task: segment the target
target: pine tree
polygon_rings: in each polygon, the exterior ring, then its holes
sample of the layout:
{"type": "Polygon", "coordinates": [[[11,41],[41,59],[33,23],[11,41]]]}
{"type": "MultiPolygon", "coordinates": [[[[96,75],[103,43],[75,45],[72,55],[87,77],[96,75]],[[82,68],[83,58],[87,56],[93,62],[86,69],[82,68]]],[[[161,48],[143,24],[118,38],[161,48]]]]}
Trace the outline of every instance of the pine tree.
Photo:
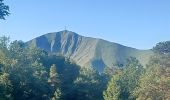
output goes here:
{"type": "Polygon", "coordinates": [[[12,99],[11,95],[12,89],[12,85],[9,79],[9,74],[7,73],[2,73],[4,74],[0,75],[0,100],[11,100],[12,99]]]}
{"type": "Polygon", "coordinates": [[[116,74],[114,74],[110,82],[108,83],[108,87],[107,88],[103,93],[104,100],[118,100],[120,94],[120,90],[119,81],[121,75],[121,71],[118,71],[117,69],[116,74]]]}
{"type": "Polygon", "coordinates": [[[56,87],[59,83],[59,78],[58,80],[59,77],[57,71],[56,66],[57,65],[53,64],[50,69],[50,77],[48,81],[49,82],[51,86],[56,87]]]}
{"type": "Polygon", "coordinates": [[[54,98],[53,96],[52,100],[60,100],[61,96],[61,92],[60,89],[57,88],[55,92],[54,93],[54,98]]]}

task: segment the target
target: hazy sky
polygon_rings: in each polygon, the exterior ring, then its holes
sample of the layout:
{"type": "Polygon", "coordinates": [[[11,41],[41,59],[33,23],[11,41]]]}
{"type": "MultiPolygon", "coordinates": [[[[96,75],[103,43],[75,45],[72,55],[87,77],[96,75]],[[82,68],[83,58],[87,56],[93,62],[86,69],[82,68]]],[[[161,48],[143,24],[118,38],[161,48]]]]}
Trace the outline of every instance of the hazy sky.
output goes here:
{"type": "Polygon", "coordinates": [[[27,41],[33,38],[49,32],[55,32],[63,30],[66,25],[68,30],[73,31],[81,35],[86,36],[100,38],[114,42],[116,42],[124,45],[141,49],[146,49],[151,48],[158,42],[163,41],[170,40],[170,0],[5,0],[5,3],[9,5],[11,14],[5,21],[0,20],[0,35],[5,35],[10,36],[12,40],[20,40],[27,41]]]}

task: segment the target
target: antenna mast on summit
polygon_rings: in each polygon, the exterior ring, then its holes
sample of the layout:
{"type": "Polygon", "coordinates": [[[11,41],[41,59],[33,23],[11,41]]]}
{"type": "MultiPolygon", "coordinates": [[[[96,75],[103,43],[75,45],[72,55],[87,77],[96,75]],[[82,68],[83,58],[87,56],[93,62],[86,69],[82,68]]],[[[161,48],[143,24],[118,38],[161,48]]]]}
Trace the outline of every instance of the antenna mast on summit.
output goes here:
{"type": "Polygon", "coordinates": [[[65,30],[67,30],[66,26],[65,25],[65,30]]]}
{"type": "Polygon", "coordinates": [[[64,33],[67,33],[67,30],[68,26],[64,26],[64,30],[65,28],[64,33]]]}
{"type": "Polygon", "coordinates": [[[64,30],[65,29],[63,32],[63,33],[67,33],[67,26],[64,26],[64,30]]]}
{"type": "Polygon", "coordinates": [[[66,31],[68,27],[68,26],[67,24],[64,28],[65,28],[66,31]]]}

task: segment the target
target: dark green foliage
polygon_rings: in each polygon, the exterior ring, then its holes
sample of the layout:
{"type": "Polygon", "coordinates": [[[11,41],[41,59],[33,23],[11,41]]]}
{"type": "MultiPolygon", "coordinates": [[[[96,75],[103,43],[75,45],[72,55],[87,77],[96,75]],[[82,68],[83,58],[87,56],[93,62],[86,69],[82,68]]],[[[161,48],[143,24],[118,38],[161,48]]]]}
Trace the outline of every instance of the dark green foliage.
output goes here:
{"type": "Polygon", "coordinates": [[[0,100],[8,100],[12,99],[11,95],[12,89],[12,85],[9,79],[9,74],[5,73],[4,72],[1,76],[0,74],[0,100]]]}
{"type": "Polygon", "coordinates": [[[0,19],[1,19],[5,20],[5,17],[9,15],[9,7],[2,2],[5,0],[0,0],[0,19]]]}
{"type": "Polygon", "coordinates": [[[0,50],[0,74],[2,78],[0,80],[0,92],[1,90],[0,98],[6,99],[23,100],[51,100],[49,99],[56,100],[93,100],[95,99],[102,100],[102,93],[106,86],[107,81],[105,76],[91,69],[89,70],[83,68],[83,69],[75,64],[69,61],[69,59],[53,54],[49,54],[44,51],[39,49],[34,46],[29,47],[24,45],[26,44],[21,41],[15,41],[9,44],[9,38],[3,37],[0,40],[1,47],[0,50]]]}
{"type": "Polygon", "coordinates": [[[74,80],[78,77],[79,73],[79,71],[80,67],[75,64],[71,62],[66,58],[60,56],[50,55],[46,57],[43,62],[44,62],[44,65],[48,67],[48,66],[52,66],[50,65],[55,64],[57,68],[57,72],[59,76],[59,88],[61,92],[61,99],[63,100],[67,100],[74,99],[74,96],[71,94],[75,94],[73,93],[74,91],[74,80]]]}
{"type": "Polygon", "coordinates": [[[105,68],[103,72],[104,75],[107,79],[108,82],[116,72],[117,73],[118,70],[122,70],[124,68],[123,64],[118,63],[116,64],[112,67],[105,67],[105,68]]]}
{"type": "Polygon", "coordinates": [[[86,68],[82,68],[81,70],[80,68],[80,73],[78,77],[77,78],[74,83],[75,83],[75,89],[76,87],[75,93],[77,94],[74,94],[76,98],[73,100],[103,100],[102,95],[102,93],[105,88],[107,83],[106,78],[99,74],[99,73],[92,69],[86,68]]]}
{"type": "Polygon", "coordinates": [[[24,100],[31,99],[38,99],[49,98],[45,95],[48,95],[48,91],[47,91],[49,87],[47,81],[47,72],[41,62],[39,62],[40,58],[39,60],[40,57],[36,57],[38,58],[33,60],[30,56],[28,51],[30,48],[24,48],[24,43],[19,41],[14,41],[10,46],[9,48],[10,54],[9,58],[13,60],[13,63],[8,73],[10,73],[10,80],[14,87],[12,88],[14,89],[12,93],[13,98],[17,100],[21,100],[26,99],[24,100]],[[41,88],[42,87],[44,88],[41,88]]]}
{"type": "MultiPolygon", "coordinates": [[[[7,37],[2,37],[0,43],[1,43],[0,54],[0,73],[2,73],[1,77],[0,86],[0,90],[2,90],[0,97],[1,98],[11,97],[15,100],[39,100],[39,99],[43,100],[49,99],[53,96],[54,92],[52,87],[51,86],[48,82],[49,75],[48,74],[49,72],[48,67],[43,66],[48,64],[48,62],[44,62],[44,58],[48,60],[48,54],[43,51],[37,48],[33,47],[25,47],[24,43],[20,41],[16,41],[12,42],[9,46],[9,41],[7,37]],[[3,78],[4,75],[8,75],[8,78],[3,78]],[[8,89],[9,85],[12,89],[8,89]],[[6,80],[9,79],[9,81],[6,80]]],[[[59,63],[63,63],[65,62],[61,62],[59,63]]],[[[48,65],[50,66],[53,64],[48,65]]]]}
{"type": "Polygon", "coordinates": [[[33,46],[26,46],[24,42],[20,41],[15,41],[9,44],[9,38],[5,37],[1,37],[0,40],[0,100],[104,100],[136,100],[134,99],[143,100],[147,99],[156,100],[170,100],[169,94],[170,72],[169,65],[170,57],[169,52],[165,51],[170,47],[166,46],[162,46],[165,50],[162,51],[165,53],[159,53],[154,55],[145,70],[136,58],[129,58],[125,66],[117,67],[106,67],[104,73],[100,73],[91,68],[87,67],[81,67],[72,62],[67,58],[53,54],[48,54],[48,53],[33,46]],[[106,86],[108,82],[108,88],[106,86]]]}
{"type": "Polygon", "coordinates": [[[154,52],[157,53],[162,54],[166,54],[170,53],[170,41],[164,41],[166,42],[161,42],[156,45],[153,49],[154,52]]]}

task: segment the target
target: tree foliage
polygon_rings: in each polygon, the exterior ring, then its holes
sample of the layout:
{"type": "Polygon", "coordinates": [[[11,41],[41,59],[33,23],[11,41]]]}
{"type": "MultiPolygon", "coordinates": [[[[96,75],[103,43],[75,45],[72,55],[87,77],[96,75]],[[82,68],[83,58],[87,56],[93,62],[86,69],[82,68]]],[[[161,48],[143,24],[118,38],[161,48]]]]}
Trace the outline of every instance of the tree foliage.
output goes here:
{"type": "Polygon", "coordinates": [[[26,46],[24,42],[20,41],[14,41],[10,43],[9,38],[5,37],[1,37],[0,40],[0,95],[0,99],[7,99],[20,100],[52,100],[82,100],[86,99],[88,100],[92,100],[96,99],[101,100],[103,99],[102,94],[103,90],[105,89],[106,85],[105,77],[100,74],[92,69],[85,69],[78,66],[72,62],[68,59],[54,54],[50,54],[33,46],[26,46]]]}
{"type": "Polygon", "coordinates": [[[116,71],[109,83],[107,88],[105,92],[104,90],[103,96],[104,94],[104,99],[107,100],[123,100],[127,99],[129,100],[133,100],[136,98],[132,95],[135,88],[136,87],[138,86],[139,82],[140,75],[141,75],[143,70],[143,66],[141,65],[137,59],[133,58],[129,58],[127,61],[127,63],[124,69],[122,70],[120,70],[116,71]]]}
{"type": "MultiPolygon", "coordinates": [[[[10,43],[9,42],[9,38],[5,37],[1,37],[0,40],[0,91],[0,98],[2,98],[2,100],[8,99],[21,100],[47,100],[57,95],[56,94],[55,90],[60,87],[56,85],[57,86],[53,87],[49,84],[48,79],[49,79],[53,80],[51,81],[56,84],[56,80],[58,83],[59,78],[58,74],[56,70],[56,66],[52,65],[56,63],[49,58],[49,55],[45,52],[35,47],[27,47],[24,45],[26,44],[21,41],[14,41],[10,43]],[[50,59],[53,63],[48,63],[50,59]],[[51,69],[47,66],[52,66],[51,69]]],[[[52,59],[54,60],[64,64],[65,62],[66,61],[61,61],[57,59],[52,59]]],[[[58,94],[58,89],[57,92],[58,94]]]]}
{"type": "Polygon", "coordinates": [[[170,56],[161,55],[157,55],[153,57],[152,58],[150,62],[147,66],[146,71],[141,77],[139,87],[137,87],[135,92],[134,93],[138,100],[145,100],[149,99],[154,100],[169,100],[170,98],[170,61],[170,56]]]}
{"type": "Polygon", "coordinates": [[[154,53],[155,51],[155,55],[152,57],[151,57],[149,62],[146,67],[147,68],[143,68],[136,59],[132,58],[129,59],[128,62],[122,72],[122,74],[119,74],[115,73],[109,83],[107,88],[104,92],[103,94],[105,100],[169,100],[170,98],[170,42],[168,41],[164,42],[161,42],[159,43],[154,47],[153,48],[154,53]]]}
{"type": "Polygon", "coordinates": [[[145,68],[142,66],[136,58],[129,58],[125,66],[121,67],[107,68],[104,73],[100,73],[91,68],[81,67],[72,62],[67,58],[48,53],[33,46],[26,46],[24,42],[20,41],[14,41],[10,43],[9,38],[5,37],[0,37],[0,99],[5,100],[104,100],[142,100],[169,100],[170,98],[170,63],[170,52],[167,52],[169,47],[167,46],[160,46],[165,49],[157,49],[164,53],[155,53],[155,54],[145,68]]]}
{"type": "Polygon", "coordinates": [[[118,100],[120,93],[120,87],[119,80],[122,74],[122,71],[121,70],[117,70],[115,73],[115,75],[114,73],[111,79],[108,84],[108,86],[106,90],[106,91],[103,92],[104,100],[118,100]]]}
{"type": "Polygon", "coordinates": [[[11,95],[12,89],[12,85],[9,79],[9,74],[5,73],[1,74],[3,75],[0,75],[0,100],[7,100],[12,99],[11,95]]]}
{"type": "Polygon", "coordinates": [[[103,99],[102,94],[102,93],[105,88],[107,82],[106,81],[105,77],[104,77],[101,75],[96,71],[90,68],[82,68],[81,70],[80,68],[80,72],[79,75],[75,81],[74,81],[76,89],[76,100],[92,100],[96,99],[97,100],[101,100],[103,99]]]}
{"type": "Polygon", "coordinates": [[[54,87],[59,84],[59,78],[56,68],[55,64],[53,64],[50,69],[50,76],[48,82],[52,85],[50,86],[54,86],[54,87]]]}
{"type": "Polygon", "coordinates": [[[9,7],[2,2],[5,0],[0,0],[0,19],[1,19],[5,20],[5,17],[9,15],[9,7]]]}
{"type": "Polygon", "coordinates": [[[55,92],[54,93],[54,97],[53,95],[52,100],[60,100],[61,96],[61,92],[60,89],[57,88],[55,92]]]}
{"type": "Polygon", "coordinates": [[[170,41],[164,41],[166,42],[161,42],[155,45],[157,46],[153,47],[153,51],[156,53],[162,54],[166,54],[170,53],[170,41]]]}

